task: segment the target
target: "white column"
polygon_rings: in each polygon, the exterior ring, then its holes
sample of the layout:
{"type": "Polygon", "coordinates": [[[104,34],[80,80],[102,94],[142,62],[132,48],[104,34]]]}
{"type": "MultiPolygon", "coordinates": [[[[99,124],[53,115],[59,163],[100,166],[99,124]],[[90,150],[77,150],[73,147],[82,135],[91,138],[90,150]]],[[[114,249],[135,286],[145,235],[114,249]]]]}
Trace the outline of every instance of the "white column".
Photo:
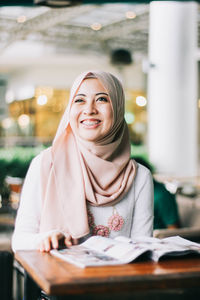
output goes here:
{"type": "Polygon", "coordinates": [[[197,62],[195,56],[197,44],[197,16],[198,4],[194,2],[154,1],[150,5],[149,55],[150,67],[148,79],[148,138],[149,156],[150,160],[159,172],[179,176],[197,176],[197,79],[197,62]]]}

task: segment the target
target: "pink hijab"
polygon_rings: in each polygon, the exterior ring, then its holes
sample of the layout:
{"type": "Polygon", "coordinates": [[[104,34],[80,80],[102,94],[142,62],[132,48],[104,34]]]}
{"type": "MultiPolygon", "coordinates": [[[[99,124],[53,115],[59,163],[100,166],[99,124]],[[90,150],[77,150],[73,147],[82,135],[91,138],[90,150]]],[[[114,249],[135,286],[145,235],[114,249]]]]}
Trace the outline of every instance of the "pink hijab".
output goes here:
{"type": "Polygon", "coordinates": [[[119,80],[110,73],[98,71],[85,72],[76,79],[71,89],[69,103],[59,125],[55,138],[51,147],[44,151],[42,159],[41,173],[43,196],[43,206],[40,227],[40,232],[56,229],[69,234],[74,238],[79,238],[88,234],[89,230],[87,210],[87,202],[95,206],[111,206],[120,201],[129,189],[134,179],[136,172],[135,164],[130,159],[130,145],[127,126],[124,117],[124,94],[122,86],[119,80]],[[81,140],[72,130],[69,121],[70,108],[74,98],[83,80],[89,76],[97,78],[107,90],[112,102],[114,121],[113,127],[107,136],[95,143],[93,143],[81,140]]]}

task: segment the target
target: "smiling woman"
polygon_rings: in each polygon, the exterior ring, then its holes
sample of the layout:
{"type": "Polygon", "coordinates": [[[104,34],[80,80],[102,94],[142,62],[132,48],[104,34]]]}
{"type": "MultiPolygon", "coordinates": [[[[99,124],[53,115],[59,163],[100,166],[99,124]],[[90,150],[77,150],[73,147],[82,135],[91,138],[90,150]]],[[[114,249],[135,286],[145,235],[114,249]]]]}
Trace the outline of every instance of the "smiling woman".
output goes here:
{"type": "Polygon", "coordinates": [[[152,236],[153,224],[153,198],[152,177],[148,169],[130,159],[130,144],[127,125],[124,116],[124,108],[125,102],[123,89],[120,81],[110,73],[99,71],[90,71],[82,74],[77,78],[72,86],[68,105],[59,125],[55,138],[51,147],[45,150],[34,159],[27,174],[23,188],[13,238],[13,250],[26,249],[38,249],[42,251],[48,251],[52,248],[57,248],[62,241],[68,246],[79,242],[91,235],[100,235],[113,237],[121,235],[133,238],[137,236],[152,236]]]}
{"type": "Polygon", "coordinates": [[[86,78],[83,82],[73,100],[70,112],[70,124],[72,129],[78,136],[84,140],[92,141],[97,143],[103,137],[107,135],[110,131],[113,124],[113,114],[112,103],[110,99],[107,91],[98,79],[94,78],[86,78]]]}

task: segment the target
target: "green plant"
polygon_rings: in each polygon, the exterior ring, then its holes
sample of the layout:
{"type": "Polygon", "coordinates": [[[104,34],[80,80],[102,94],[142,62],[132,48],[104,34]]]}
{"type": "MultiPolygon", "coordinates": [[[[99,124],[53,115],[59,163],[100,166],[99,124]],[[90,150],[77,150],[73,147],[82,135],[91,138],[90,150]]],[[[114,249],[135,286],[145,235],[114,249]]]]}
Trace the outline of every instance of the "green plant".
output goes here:
{"type": "Polygon", "coordinates": [[[139,157],[147,161],[148,161],[148,154],[147,147],[144,145],[137,145],[131,144],[131,157],[139,157]]]}
{"type": "Polygon", "coordinates": [[[24,178],[26,174],[30,164],[33,158],[45,148],[43,147],[34,147],[36,148],[28,147],[15,147],[11,148],[4,148],[0,149],[0,193],[2,197],[3,198],[8,196],[8,190],[5,181],[6,176],[8,176],[24,178]]]}

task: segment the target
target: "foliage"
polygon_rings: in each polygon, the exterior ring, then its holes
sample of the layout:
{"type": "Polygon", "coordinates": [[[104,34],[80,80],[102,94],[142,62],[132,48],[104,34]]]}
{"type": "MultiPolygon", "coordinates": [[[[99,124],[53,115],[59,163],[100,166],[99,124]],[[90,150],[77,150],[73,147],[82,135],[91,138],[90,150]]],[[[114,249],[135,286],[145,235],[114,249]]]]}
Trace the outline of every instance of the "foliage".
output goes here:
{"type": "Polygon", "coordinates": [[[141,158],[146,161],[148,161],[148,156],[147,147],[144,145],[137,145],[131,144],[131,157],[137,158],[137,157],[141,158]]]}
{"type": "Polygon", "coordinates": [[[31,161],[35,156],[41,152],[44,148],[44,147],[39,146],[41,147],[34,147],[36,148],[28,147],[20,147],[4,148],[0,149],[0,193],[3,197],[7,190],[5,184],[5,180],[6,176],[8,176],[24,178],[25,176],[31,161]]]}

